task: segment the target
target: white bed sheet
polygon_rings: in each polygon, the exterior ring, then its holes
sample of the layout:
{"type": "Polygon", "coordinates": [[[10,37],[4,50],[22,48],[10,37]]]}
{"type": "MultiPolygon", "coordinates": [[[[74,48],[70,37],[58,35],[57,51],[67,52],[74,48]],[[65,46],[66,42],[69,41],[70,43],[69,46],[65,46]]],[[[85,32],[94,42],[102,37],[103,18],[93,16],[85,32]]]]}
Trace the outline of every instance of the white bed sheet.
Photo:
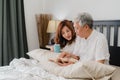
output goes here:
{"type": "MultiPolygon", "coordinates": [[[[55,74],[51,74],[43,69],[39,64],[38,61],[31,59],[27,59],[23,58],[17,59],[16,58],[12,60],[8,66],[6,66],[0,67],[0,80],[89,80],[87,79],[66,79],[62,77],[54,75],[55,74]]],[[[120,75],[119,77],[120,72],[120,68],[118,66],[118,70],[115,71],[117,72],[114,72],[112,79],[112,80],[116,80],[120,79],[120,75]]],[[[107,79],[103,79],[101,80],[105,80],[107,79]]]]}
{"type": "Polygon", "coordinates": [[[0,67],[0,80],[66,80],[62,77],[56,76],[47,72],[41,68],[37,61],[32,59],[29,59],[21,58],[19,59],[14,59],[11,61],[9,66],[6,66],[0,67]]]}

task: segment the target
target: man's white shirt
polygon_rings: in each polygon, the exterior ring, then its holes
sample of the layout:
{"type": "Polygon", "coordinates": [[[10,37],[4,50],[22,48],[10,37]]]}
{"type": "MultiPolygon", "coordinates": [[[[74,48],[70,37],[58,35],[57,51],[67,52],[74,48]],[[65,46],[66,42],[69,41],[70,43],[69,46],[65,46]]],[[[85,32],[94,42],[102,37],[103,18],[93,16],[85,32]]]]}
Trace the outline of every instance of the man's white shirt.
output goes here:
{"type": "Polygon", "coordinates": [[[80,61],[87,61],[91,60],[94,61],[101,60],[105,59],[108,64],[109,59],[109,55],[110,57],[108,47],[108,43],[105,36],[101,33],[95,30],[93,30],[91,34],[87,39],[82,38],[81,39],[78,35],[75,42],[75,46],[73,52],[73,54],[80,56],[80,61]]]}

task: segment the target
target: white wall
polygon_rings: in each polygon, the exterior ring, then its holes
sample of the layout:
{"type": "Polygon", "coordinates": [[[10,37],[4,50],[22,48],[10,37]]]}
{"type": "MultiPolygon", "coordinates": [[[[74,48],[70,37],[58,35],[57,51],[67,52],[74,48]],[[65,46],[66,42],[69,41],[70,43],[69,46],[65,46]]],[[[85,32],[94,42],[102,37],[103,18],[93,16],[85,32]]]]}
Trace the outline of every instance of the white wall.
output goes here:
{"type": "Polygon", "coordinates": [[[35,16],[37,14],[43,13],[43,5],[44,7],[42,0],[24,0],[25,14],[26,27],[27,33],[28,48],[29,52],[30,51],[34,49],[40,48],[39,47],[39,43],[38,39],[37,26],[35,16]]]}
{"type": "Polygon", "coordinates": [[[46,2],[46,12],[48,12],[54,14],[54,17],[58,19],[63,19],[65,18],[70,19],[74,19],[75,15],[76,15],[81,12],[90,12],[88,13],[92,14],[93,18],[96,20],[101,20],[105,19],[103,20],[107,19],[105,20],[112,19],[120,19],[120,10],[118,9],[120,6],[120,0],[46,0],[47,4],[46,2]]]}
{"type": "Polygon", "coordinates": [[[120,21],[120,10],[118,8],[120,7],[119,2],[120,4],[120,0],[24,0],[25,8],[25,12],[26,24],[27,34],[29,50],[32,50],[36,48],[39,48],[38,38],[36,24],[35,18],[35,14],[39,14],[43,12],[45,13],[49,13],[53,14],[54,19],[62,20],[63,19],[69,19],[73,20],[76,15],[80,12],[90,12],[88,13],[92,14],[94,20],[114,20],[119,19],[120,21]]]}

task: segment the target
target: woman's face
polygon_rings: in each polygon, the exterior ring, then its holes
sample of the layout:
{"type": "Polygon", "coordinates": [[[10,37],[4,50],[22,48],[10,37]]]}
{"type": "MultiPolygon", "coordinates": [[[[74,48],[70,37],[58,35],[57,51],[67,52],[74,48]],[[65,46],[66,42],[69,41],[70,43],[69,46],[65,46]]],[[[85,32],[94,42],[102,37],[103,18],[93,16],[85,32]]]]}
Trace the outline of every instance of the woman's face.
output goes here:
{"type": "Polygon", "coordinates": [[[66,26],[65,25],[62,29],[62,34],[63,38],[64,38],[69,41],[70,40],[72,39],[72,33],[70,29],[66,26]]]}

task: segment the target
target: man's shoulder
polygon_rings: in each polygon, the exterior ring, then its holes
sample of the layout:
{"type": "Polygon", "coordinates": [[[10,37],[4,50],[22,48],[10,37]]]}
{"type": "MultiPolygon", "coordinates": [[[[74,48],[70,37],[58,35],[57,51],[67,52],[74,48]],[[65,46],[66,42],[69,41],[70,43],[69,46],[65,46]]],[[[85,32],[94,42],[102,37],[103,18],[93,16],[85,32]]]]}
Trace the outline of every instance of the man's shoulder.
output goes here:
{"type": "Polygon", "coordinates": [[[106,38],[105,34],[102,33],[96,30],[95,30],[94,34],[96,35],[94,36],[97,41],[106,41],[107,40],[107,36],[106,38]]]}
{"type": "Polygon", "coordinates": [[[97,36],[103,38],[101,37],[105,38],[106,37],[105,34],[101,33],[100,31],[94,30],[94,34],[97,36]]]}

